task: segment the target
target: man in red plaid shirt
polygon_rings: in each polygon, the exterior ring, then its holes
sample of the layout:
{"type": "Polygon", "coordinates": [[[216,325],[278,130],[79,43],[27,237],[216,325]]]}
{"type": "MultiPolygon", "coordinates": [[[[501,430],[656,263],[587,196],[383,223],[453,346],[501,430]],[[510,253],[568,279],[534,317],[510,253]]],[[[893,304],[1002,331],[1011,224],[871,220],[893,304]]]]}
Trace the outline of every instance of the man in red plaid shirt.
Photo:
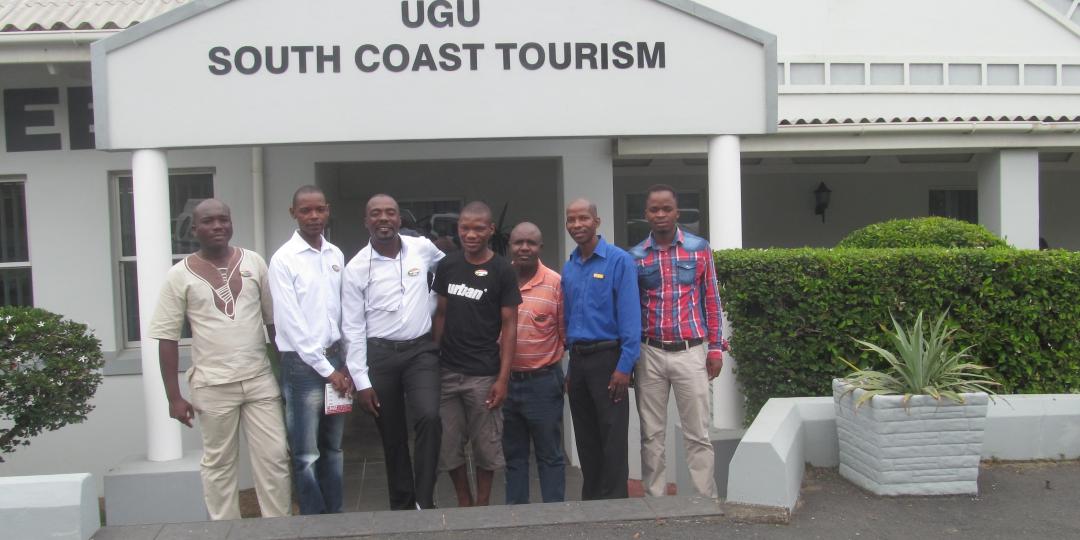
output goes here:
{"type": "Polygon", "coordinates": [[[641,459],[644,490],[652,497],[666,494],[665,441],[669,395],[673,388],[683,430],[691,481],[699,495],[716,498],[717,492],[714,475],[713,449],[709,437],[709,381],[719,375],[723,364],[722,315],[711,249],[705,240],[680,229],[677,195],[669,185],[656,185],[648,189],[644,216],[651,229],[649,237],[629,251],[637,265],[643,328],[641,355],[635,370],[636,394],[641,426],[641,459]]]}

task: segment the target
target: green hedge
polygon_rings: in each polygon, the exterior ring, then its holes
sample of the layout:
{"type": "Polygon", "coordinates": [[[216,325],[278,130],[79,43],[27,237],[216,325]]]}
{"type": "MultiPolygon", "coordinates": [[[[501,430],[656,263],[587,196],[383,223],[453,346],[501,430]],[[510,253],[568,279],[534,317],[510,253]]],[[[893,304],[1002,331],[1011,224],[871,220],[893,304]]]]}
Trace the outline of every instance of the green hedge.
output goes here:
{"type": "Polygon", "coordinates": [[[841,248],[926,248],[930,247],[951,248],[977,248],[1008,247],[1005,242],[982,226],[958,220],[940,217],[926,217],[924,218],[901,219],[872,224],[852,232],[837,245],[841,248]]]}
{"type": "Polygon", "coordinates": [[[747,397],[747,419],[751,419],[769,397],[830,395],[830,379],[846,372],[838,358],[846,358],[861,366],[876,365],[870,355],[860,351],[852,337],[880,342],[891,311],[905,325],[922,309],[933,315],[951,307],[950,319],[963,329],[957,343],[975,345],[973,353],[979,362],[991,367],[1006,386],[1001,393],[1068,393],[1080,391],[1080,253],[1056,250],[1043,252],[1007,249],[881,249],[720,250],[715,257],[722,298],[733,328],[730,345],[737,362],[737,377],[747,397]]]}

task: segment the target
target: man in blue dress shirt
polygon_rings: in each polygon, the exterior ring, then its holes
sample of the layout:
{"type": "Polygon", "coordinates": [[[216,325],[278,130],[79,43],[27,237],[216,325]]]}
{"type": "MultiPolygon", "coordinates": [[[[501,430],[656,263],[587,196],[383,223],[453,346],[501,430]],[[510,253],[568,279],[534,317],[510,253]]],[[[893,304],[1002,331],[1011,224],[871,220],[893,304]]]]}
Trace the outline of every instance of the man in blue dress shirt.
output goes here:
{"type": "Polygon", "coordinates": [[[640,352],[641,318],[636,272],[633,261],[628,253],[606,242],[597,232],[600,222],[595,205],[584,199],[577,199],[566,208],[566,229],[578,245],[564,266],[562,276],[567,343],[570,350],[567,389],[583,477],[582,500],[626,498],[628,475],[627,437],[629,416],[628,385],[640,352]]]}

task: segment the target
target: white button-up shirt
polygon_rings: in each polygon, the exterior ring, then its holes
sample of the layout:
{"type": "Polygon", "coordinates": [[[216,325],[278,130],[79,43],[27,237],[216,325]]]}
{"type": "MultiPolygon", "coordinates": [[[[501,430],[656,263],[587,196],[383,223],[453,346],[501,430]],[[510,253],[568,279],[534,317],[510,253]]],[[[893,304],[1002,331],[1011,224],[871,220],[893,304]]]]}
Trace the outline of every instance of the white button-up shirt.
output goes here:
{"type": "Polygon", "coordinates": [[[340,296],[344,258],[340,249],[321,237],[321,250],[312,247],[295,231],[293,235],[273,256],[269,266],[269,281],[273,300],[276,343],[279,350],[296,352],[300,358],[323,377],[329,377],[335,370],[325,355],[325,349],[341,339],[341,303],[340,296]]]}
{"type": "Polygon", "coordinates": [[[342,332],[347,351],[346,360],[356,388],[362,390],[371,387],[368,371],[366,338],[373,337],[398,341],[416,339],[430,332],[433,312],[427,273],[435,271],[438,262],[445,256],[429,239],[420,237],[400,236],[402,248],[396,259],[382,256],[368,244],[346,265],[342,293],[342,332]]]}

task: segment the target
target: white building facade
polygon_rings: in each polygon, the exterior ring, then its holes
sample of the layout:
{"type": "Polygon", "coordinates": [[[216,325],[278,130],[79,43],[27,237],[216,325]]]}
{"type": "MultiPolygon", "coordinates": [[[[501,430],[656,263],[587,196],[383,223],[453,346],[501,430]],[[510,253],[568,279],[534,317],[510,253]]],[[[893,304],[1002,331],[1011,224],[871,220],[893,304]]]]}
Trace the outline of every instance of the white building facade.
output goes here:
{"type": "MultiPolygon", "coordinates": [[[[1080,14],[1075,0],[910,0],[904,3],[838,0],[653,0],[420,2],[373,1],[344,17],[285,0],[69,2],[69,9],[0,0],[0,202],[0,278],[5,304],[34,304],[91,326],[108,357],[106,376],[87,422],[41,436],[0,465],[1,475],[90,471],[97,476],[128,455],[168,461],[199,445],[197,435],[166,418],[155,350],[142,341],[140,314],[151,311],[165,268],[195,248],[187,231],[191,203],[213,195],[233,207],[235,243],[267,255],[290,236],[289,199],[299,185],[317,184],[327,192],[334,212],[330,236],[349,256],[366,243],[361,208],[372,193],[391,192],[424,228],[439,233],[462,203],[481,198],[505,214],[505,229],[525,219],[538,223],[547,238],[543,259],[557,268],[574,246],[562,228],[562,207],[582,195],[598,203],[604,235],[625,248],[641,238],[641,195],[651,183],[670,183],[679,191],[684,225],[703,233],[716,248],[831,246],[857,227],[892,218],[943,215],[982,223],[1017,247],[1080,249],[1080,163],[1080,14]],[[815,189],[823,183],[832,193],[824,215],[815,214],[815,189]],[[437,44],[427,64],[419,43],[437,44]]],[[[742,417],[730,364],[715,391],[714,428],[736,428],[742,417]]]]}

